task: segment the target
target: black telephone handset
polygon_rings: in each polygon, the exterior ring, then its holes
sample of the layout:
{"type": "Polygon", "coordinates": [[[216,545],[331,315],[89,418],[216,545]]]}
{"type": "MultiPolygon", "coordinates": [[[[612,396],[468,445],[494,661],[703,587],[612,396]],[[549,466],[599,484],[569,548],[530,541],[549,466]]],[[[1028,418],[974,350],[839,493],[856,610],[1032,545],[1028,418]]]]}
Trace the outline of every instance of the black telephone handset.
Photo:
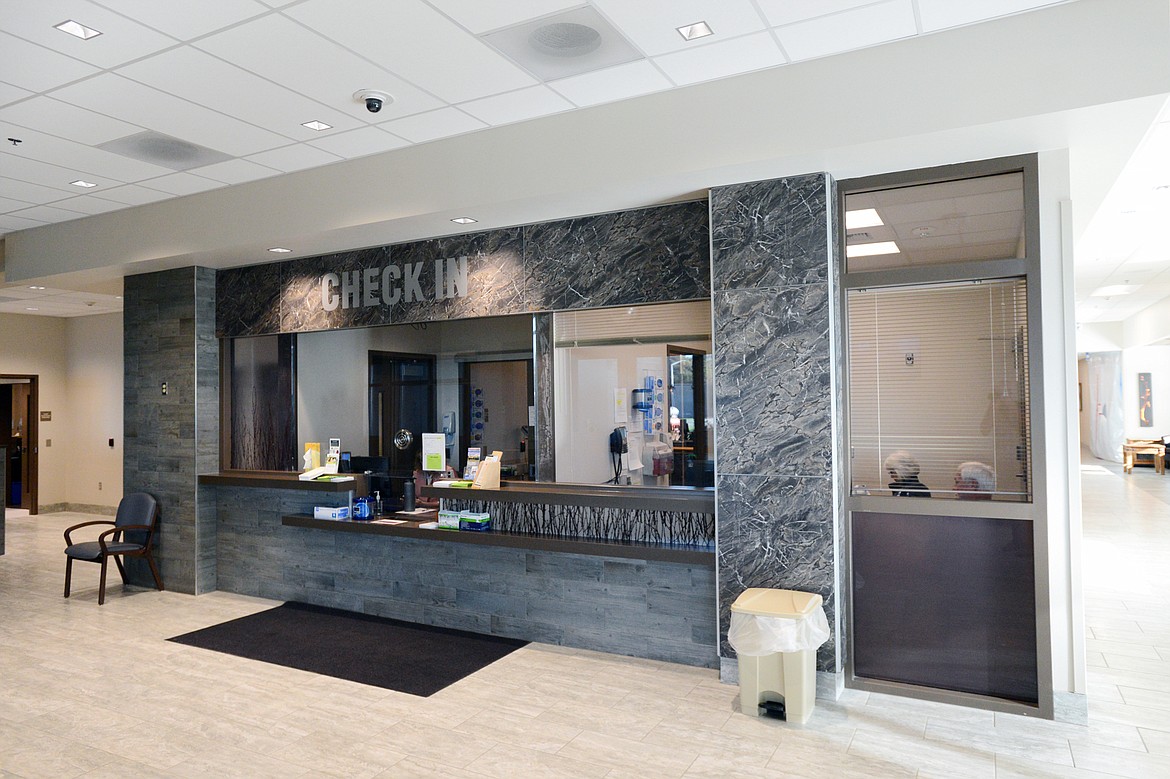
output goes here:
{"type": "Polygon", "coordinates": [[[610,435],[610,452],[614,454],[620,454],[628,452],[627,432],[625,427],[616,427],[610,435]]]}

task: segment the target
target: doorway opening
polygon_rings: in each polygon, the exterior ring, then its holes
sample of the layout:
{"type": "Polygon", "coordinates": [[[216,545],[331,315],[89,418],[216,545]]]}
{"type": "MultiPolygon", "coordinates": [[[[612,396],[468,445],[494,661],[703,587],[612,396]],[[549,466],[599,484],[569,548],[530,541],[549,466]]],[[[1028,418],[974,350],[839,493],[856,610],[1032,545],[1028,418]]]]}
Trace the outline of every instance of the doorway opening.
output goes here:
{"type": "Polygon", "coordinates": [[[385,458],[391,495],[400,496],[406,481],[413,478],[416,459],[421,456],[421,434],[435,430],[436,404],[435,357],[427,355],[369,351],[369,452],[371,457],[385,458]]]}
{"type": "Polygon", "coordinates": [[[1,374],[0,379],[0,447],[4,447],[6,452],[4,464],[7,488],[4,495],[4,505],[9,508],[27,509],[31,515],[37,514],[38,450],[39,430],[38,377],[34,375],[15,375],[1,374]]]}

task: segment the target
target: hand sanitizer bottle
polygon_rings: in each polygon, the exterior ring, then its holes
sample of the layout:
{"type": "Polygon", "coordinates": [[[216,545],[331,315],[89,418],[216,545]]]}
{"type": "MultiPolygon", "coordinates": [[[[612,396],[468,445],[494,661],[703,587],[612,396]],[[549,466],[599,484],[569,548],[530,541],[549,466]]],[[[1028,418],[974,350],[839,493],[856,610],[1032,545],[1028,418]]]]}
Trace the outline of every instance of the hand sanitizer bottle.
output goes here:
{"type": "Polygon", "coordinates": [[[375,516],[381,516],[383,512],[383,503],[380,495],[380,491],[375,491],[375,516]]]}

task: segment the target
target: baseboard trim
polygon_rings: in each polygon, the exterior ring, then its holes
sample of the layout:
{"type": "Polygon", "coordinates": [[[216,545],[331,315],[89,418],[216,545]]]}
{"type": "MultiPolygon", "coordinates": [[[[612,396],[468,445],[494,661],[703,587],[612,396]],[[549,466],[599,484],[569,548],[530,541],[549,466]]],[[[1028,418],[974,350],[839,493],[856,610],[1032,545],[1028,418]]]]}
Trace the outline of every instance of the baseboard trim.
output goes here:
{"type": "Polygon", "coordinates": [[[96,504],[85,504],[65,502],[50,504],[41,504],[38,508],[40,514],[63,512],[68,512],[92,514],[106,516],[115,516],[117,512],[117,506],[107,506],[96,504]]]}

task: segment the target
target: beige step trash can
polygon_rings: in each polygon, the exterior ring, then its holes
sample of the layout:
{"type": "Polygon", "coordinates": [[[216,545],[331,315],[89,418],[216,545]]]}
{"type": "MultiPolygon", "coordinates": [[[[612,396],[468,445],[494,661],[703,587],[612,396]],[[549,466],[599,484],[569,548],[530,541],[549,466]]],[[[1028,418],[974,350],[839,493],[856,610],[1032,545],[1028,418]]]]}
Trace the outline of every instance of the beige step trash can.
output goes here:
{"type": "Polygon", "coordinates": [[[731,621],[728,638],[738,657],[741,710],[751,716],[759,716],[761,707],[794,723],[805,723],[812,713],[816,690],[815,656],[817,648],[829,638],[830,631],[820,594],[778,589],[751,588],[744,591],[731,606],[731,621]]]}

